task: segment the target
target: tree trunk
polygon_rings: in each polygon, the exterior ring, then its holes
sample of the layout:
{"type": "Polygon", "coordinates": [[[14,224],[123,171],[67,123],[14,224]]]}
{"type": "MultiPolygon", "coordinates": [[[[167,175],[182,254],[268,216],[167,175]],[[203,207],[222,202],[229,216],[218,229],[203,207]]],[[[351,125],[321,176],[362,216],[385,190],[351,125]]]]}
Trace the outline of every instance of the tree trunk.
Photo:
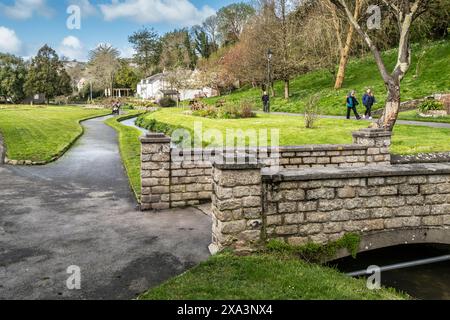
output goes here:
{"type": "MultiPolygon", "coordinates": [[[[339,67],[336,79],[335,85],[335,89],[341,89],[343,85],[345,79],[345,75],[346,69],[348,63],[350,52],[355,30],[353,25],[349,22],[349,29],[347,35],[347,37],[344,48],[341,49],[341,54],[339,67]]],[[[354,16],[355,20],[358,20],[360,13],[362,4],[362,0],[357,0],[355,5],[355,9],[354,16]]]]}
{"type": "Polygon", "coordinates": [[[388,96],[385,107],[383,116],[379,119],[378,124],[379,127],[392,132],[397,119],[399,113],[401,100],[400,93],[400,81],[392,81],[387,84],[388,90],[388,96]]]}
{"type": "Polygon", "coordinates": [[[284,96],[286,100],[288,100],[290,95],[290,82],[289,80],[285,80],[284,83],[284,96]]]}

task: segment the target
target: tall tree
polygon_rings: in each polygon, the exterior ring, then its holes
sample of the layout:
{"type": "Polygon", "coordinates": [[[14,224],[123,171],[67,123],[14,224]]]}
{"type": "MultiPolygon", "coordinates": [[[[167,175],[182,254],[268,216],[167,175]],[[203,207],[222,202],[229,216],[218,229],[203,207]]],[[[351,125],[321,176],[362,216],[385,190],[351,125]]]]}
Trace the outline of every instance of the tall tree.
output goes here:
{"type": "Polygon", "coordinates": [[[106,44],[100,44],[94,49],[90,51],[89,56],[89,60],[87,72],[91,80],[99,86],[103,88],[112,96],[114,83],[115,75],[120,66],[119,59],[120,54],[118,50],[110,45],[106,44]]]}
{"type": "Polygon", "coordinates": [[[162,48],[160,60],[159,64],[161,69],[165,69],[170,70],[178,68],[183,68],[194,69],[196,61],[196,56],[191,44],[189,32],[185,29],[171,31],[165,34],[162,39],[162,48]]]}
{"type": "Polygon", "coordinates": [[[206,33],[208,37],[211,44],[211,49],[212,53],[217,51],[218,49],[218,20],[217,15],[213,15],[205,19],[205,20],[202,25],[203,29],[206,33]]]}
{"type": "Polygon", "coordinates": [[[14,103],[18,103],[25,97],[24,88],[25,80],[26,82],[27,71],[25,63],[22,58],[17,57],[13,55],[0,53],[0,97],[1,97],[14,103]]]}
{"type": "Polygon", "coordinates": [[[65,70],[63,65],[55,51],[47,45],[44,45],[38,52],[36,56],[32,60],[25,84],[25,92],[30,95],[39,94],[45,94],[48,103],[54,97],[62,95],[68,95],[72,93],[70,82],[70,78],[65,70]]]}
{"type": "Polygon", "coordinates": [[[133,57],[135,62],[140,68],[141,71],[145,77],[150,76],[158,66],[159,61],[161,53],[161,43],[160,38],[157,32],[153,28],[149,29],[145,28],[136,32],[128,38],[129,42],[133,45],[133,47],[136,52],[133,57]]]}
{"type": "Polygon", "coordinates": [[[222,8],[217,12],[218,26],[219,31],[221,35],[222,40],[225,45],[236,43],[240,38],[242,32],[250,17],[254,15],[255,11],[253,7],[248,4],[242,2],[240,3],[235,3],[228,6],[222,8]]]}
{"type": "Polygon", "coordinates": [[[379,48],[375,45],[371,35],[361,27],[360,23],[355,19],[348,4],[348,0],[330,0],[344,12],[348,20],[364,40],[374,55],[376,63],[387,88],[388,95],[383,115],[378,122],[378,126],[390,131],[392,131],[397,120],[401,102],[400,85],[402,80],[408,71],[411,65],[411,51],[410,36],[411,28],[415,19],[426,10],[429,0],[381,0],[389,10],[396,21],[398,25],[399,34],[398,53],[397,62],[392,72],[389,72],[382,58],[379,48]]]}
{"type": "Polygon", "coordinates": [[[208,59],[209,57],[214,50],[214,46],[210,40],[206,32],[202,26],[197,25],[197,26],[192,27],[192,31],[191,31],[193,39],[194,44],[194,48],[196,52],[200,57],[208,59]]]}
{"type": "MultiPolygon", "coordinates": [[[[332,3],[328,1],[324,1],[325,7],[331,12],[333,24],[336,33],[336,37],[338,41],[340,57],[340,61],[335,83],[335,89],[341,89],[343,85],[345,78],[345,73],[353,43],[355,29],[351,23],[347,23],[348,25],[346,29],[342,27],[341,20],[338,16],[337,10],[336,6],[332,3]],[[345,40],[341,39],[345,36],[345,40]]],[[[363,0],[356,0],[354,6],[354,12],[353,16],[356,21],[358,21],[361,14],[363,0]]]]}
{"type": "Polygon", "coordinates": [[[116,74],[115,75],[115,85],[121,88],[127,88],[131,89],[135,91],[137,87],[137,85],[140,81],[140,77],[138,72],[139,71],[134,68],[130,66],[129,62],[125,59],[121,59],[120,62],[120,66],[116,74]]]}

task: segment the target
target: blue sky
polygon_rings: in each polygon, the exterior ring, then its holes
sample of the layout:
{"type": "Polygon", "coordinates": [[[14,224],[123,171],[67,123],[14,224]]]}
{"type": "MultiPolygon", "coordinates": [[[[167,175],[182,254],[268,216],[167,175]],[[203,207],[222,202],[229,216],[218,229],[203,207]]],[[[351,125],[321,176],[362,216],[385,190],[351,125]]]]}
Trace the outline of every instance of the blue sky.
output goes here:
{"type": "Polygon", "coordinates": [[[5,52],[27,57],[35,55],[38,49],[46,43],[53,47],[61,55],[65,55],[72,59],[85,60],[89,50],[96,47],[98,43],[109,43],[119,49],[125,57],[131,56],[133,52],[127,39],[130,34],[144,26],[153,27],[159,32],[163,33],[172,29],[197,24],[223,6],[238,1],[234,0],[103,0],[0,0],[0,52],[5,52]],[[66,24],[70,15],[66,12],[71,4],[80,7],[81,19],[81,29],[69,29],[66,24]]]}

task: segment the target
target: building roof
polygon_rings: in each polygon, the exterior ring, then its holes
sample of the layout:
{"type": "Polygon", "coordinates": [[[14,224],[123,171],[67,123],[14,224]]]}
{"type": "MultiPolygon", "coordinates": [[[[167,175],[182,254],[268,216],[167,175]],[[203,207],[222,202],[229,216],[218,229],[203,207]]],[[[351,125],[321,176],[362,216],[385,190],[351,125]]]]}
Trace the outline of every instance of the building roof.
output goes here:
{"type": "Polygon", "coordinates": [[[143,81],[147,83],[149,83],[159,80],[164,79],[165,75],[164,73],[160,73],[156,74],[142,80],[143,81]]]}

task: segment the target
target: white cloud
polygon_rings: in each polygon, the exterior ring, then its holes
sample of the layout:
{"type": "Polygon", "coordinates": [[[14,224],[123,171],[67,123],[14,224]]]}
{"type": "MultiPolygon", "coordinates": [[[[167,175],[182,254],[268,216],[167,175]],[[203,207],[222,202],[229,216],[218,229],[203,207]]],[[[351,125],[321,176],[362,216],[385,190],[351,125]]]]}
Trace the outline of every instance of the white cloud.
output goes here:
{"type": "Polygon", "coordinates": [[[69,4],[74,5],[80,6],[82,18],[84,16],[91,16],[96,14],[97,12],[97,8],[89,2],[91,1],[89,0],[69,0],[69,4]]]}
{"type": "Polygon", "coordinates": [[[190,26],[199,23],[209,16],[215,14],[215,10],[208,6],[204,6],[200,9],[196,7],[188,0],[126,0],[122,1],[116,0],[112,0],[111,4],[104,4],[100,5],[100,9],[103,15],[105,20],[110,21],[120,18],[127,18],[142,23],[156,23],[163,22],[174,23],[185,26],[190,26]]]}
{"type": "Polygon", "coordinates": [[[18,53],[20,52],[22,47],[22,43],[15,33],[15,31],[2,26],[0,26],[0,52],[7,53],[18,53]]]}
{"type": "Polygon", "coordinates": [[[76,37],[72,36],[68,36],[62,40],[61,45],[60,45],[58,50],[60,54],[68,58],[73,60],[74,59],[80,61],[80,60],[84,60],[86,57],[83,45],[80,40],[76,37]]]}
{"type": "Polygon", "coordinates": [[[0,4],[0,8],[4,13],[6,15],[11,18],[23,20],[31,18],[35,13],[41,16],[48,17],[53,16],[53,10],[46,5],[46,0],[15,0],[13,5],[9,5],[0,4]]]}

